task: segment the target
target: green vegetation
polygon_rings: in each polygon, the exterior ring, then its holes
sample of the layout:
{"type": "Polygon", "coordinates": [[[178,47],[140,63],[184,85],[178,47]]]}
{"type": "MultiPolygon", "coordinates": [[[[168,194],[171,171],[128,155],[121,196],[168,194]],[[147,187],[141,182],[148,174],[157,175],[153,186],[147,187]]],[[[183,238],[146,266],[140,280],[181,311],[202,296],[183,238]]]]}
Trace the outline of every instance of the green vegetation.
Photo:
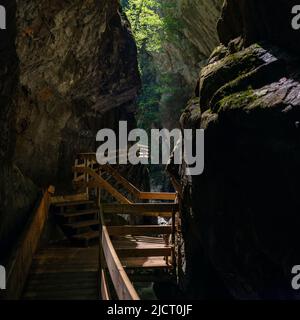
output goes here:
{"type": "Polygon", "coordinates": [[[219,107],[219,108],[218,112],[223,111],[227,109],[241,109],[246,107],[244,106],[248,106],[257,99],[257,97],[254,93],[254,91],[250,86],[247,90],[232,94],[225,97],[218,103],[219,107]]]}
{"type": "Polygon", "coordinates": [[[136,41],[139,52],[145,50],[152,53],[157,52],[161,49],[161,34],[163,30],[163,21],[160,16],[159,12],[161,12],[161,6],[159,2],[155,0],[126,0],[128,1],[123,1],[123,3],[125,10],[124,10],[128,18],[131,23],[132,28],[136,41]]]}
{"type": "MultiPolygon", "coordinates": [[[[174,74],[170,65],[170,57],[167,49],[169,45],[180,45],[180,39],[182,26],[177,16],[178,10],[176,1],[172,0],[121,0],[123,10],[130,22],[132,31],[137,44],[139,64],[142,82],[142,89],[138,101],[137,123],[139,127],[148,131],[152,128],[158,128],[165,127],[171,129],[178,125],[181,113],[188,99],[187,95],[186,84],[182,82],[180,75],[174,74]]],[[[151,185],[155,186],[155,190],[170,191],[170,183],[163,173],[164,167],[159,165],[155,166],[149,166],[151,185]]]]}
{"type": "Polygon", "coordinates": [[[179,34],[181,26],[176,14],[177,10],[176,3],[171,0],[122,0],[121,3],[124,11],[131,24],[131,28],[137,44],[139,59],[139,65],[143,87],[138,102],[138,115],[137,113],[138,126],[148,130],[154,127],[170,126],[170,114],[174,124],[179,120],[181,109],[184,105],[172,109],[173,105],[179,105],[173,102],[179,102],[184,96],[182,85],[179,86],[175,75],[165,70],[160,65],[160,61],[166,59],[166,55],[165,48],[168,43],[176,43],[179,38],[179,34]]]}

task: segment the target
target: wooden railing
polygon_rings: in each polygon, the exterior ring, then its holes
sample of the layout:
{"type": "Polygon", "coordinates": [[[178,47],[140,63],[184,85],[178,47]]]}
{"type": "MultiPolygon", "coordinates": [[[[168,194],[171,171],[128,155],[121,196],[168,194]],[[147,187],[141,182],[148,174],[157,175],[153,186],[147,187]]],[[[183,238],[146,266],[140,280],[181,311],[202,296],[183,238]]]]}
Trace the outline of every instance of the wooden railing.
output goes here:
{"type": "Polygon", "coordinates": [[[74,182],[82,184],[82,181],[85,181],[87,187],[86,192],[88,193],[89,188],[94,188],[102,184],[102,188],[109,192],[115,199],[122,203],[126,203],[126,199],[122,198],[119,192],[108,186],[104,179],[101,178],[101,171],[109,174],[116,179],[116,181],[122,185],[127,191],[130,194],[137,200],[164,200],[175,201],[176,197],[176,193],[156,192],[142,192],[125,178],[116,170],[109,164],[101,165],[96,162],[96,153],[83,153],[78,155],[78,157],[75,162],[75,167],[73,168],[74,174],[74,182]],[[96,179],[91,181],[90,178],[96,179]],[[79,176],[78,173],[83,174],[79,176]]]}
{"type": "Polygon", "coordinates": [[[115,291],[119,300],[140,300],[139,296],[136,291],[131,282],[123,267],[121,262],[115,250],[111,241],[103,215],[103,213],[100,206],[100,216],[99,214],[101,228],[100,235],[100,243],[99,266],[100,280],[101,296],[103,300],[110,300],[111,296],[109,288],[109,284],[107,280],[106,273],[106,268],[110,275],[111,280],[114,286],[115,291]]]}
{"type": "Polygon", "coordinates": [[[48,215],[51,195],[54,195],[54,187],[49,187],[44,193],[37,207],[32,214],[23,234],[22,235],[15,250],[14,250],[7,267],[7,289],[3,292],[4,294],[3,299],[12,300],[16,300],[20,298],[32,263],[33,257],[37,249],[48,215]]]}
{"type": "MultiPolygon", "coordinates": [[[[171,243],[173,247],[171,260],[175,271],[176,269],[175,242],[176,232],[176,213],[178,212],[177,193],[142,192],[132,184],[110,165],[99,165],[96,161],[96,154],[88,153],[90,154],[80,154],[73,168],[74,174],[74,182],[87,188],[87,195],[92,187],[96,190],[97,198],[97,202],[100,209],[99,216],[100,227],[99,256],[99,275],[102,300],[107,300],[111,299],[110,287],[107,276],[109,275],[118,299],[123,300],[139,300],[139,297],[123,267],[111,240],[110,236],[122,236],[129,232],[130,235],[163,234],[171,236],[171,243]],[[165,226],[106,226],[104,218],[104,213],[115,214],[120,214],[144,216],[172,218],[172,224],[165,226]],[[165,203],[137,203],[131,201],[117,190],[107,181],[101,175],[104,171],[115,179],[118,183],[124,187],[129,194],[133,195],[136,200],[148,200],[173,201],[165,203]],[[118,203],[112,204],[101,204],[101,190],[105,190],[116,199],[118,203]]],[[[162,249],[162,255],[167,250],[162,249]]],[[[166,263],[168,263],[168,257],[166,256],[166,263]]]]}

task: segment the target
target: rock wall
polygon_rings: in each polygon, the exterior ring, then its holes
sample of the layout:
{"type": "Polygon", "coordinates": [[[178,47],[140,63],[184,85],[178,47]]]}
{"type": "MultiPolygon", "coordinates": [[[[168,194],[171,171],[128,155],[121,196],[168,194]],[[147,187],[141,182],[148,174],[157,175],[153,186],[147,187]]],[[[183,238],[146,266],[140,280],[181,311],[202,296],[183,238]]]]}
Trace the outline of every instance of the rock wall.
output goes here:
{"type": "Polygon", "coordinates": [[[256,0],[233,0],[229,1],[226,1],[222,15],[218,25],[218,31],[221,42],[227,45],[229,41],[242,35],[242,37],[246,45],[259,41],[266,41],[287,48],[298,53],[300,49],[299,40],[299,33],[291,27],[291,23],[293,15],[291,13],[294,6],[300,3],[296,0],[291,0],[287,1],[283,0],[275,0],[277,1],[267,0],[262,1],[256,0]]]}
{"type": "Polygon", "coordinates": [[[140,85],[140,80],[137,66],[136,47],[126,20],[120,17],[118,0],[93,0],[87,1],[51,0],[11,1],[2,1],[8,12],[8,30],[0,31],[1,38],[0,93],[1,109],[0,125],[2,133],[0,147],[1,162],[0,171],[1,182],[0,189],[1,200],[0,223],[0,240],[1,246],[0,259],[10,250],[14,240],[19,234],[38,196],[38,188],[53,184],[60,190],[70,186],[72,165],[76,153],[95,150],[95,139],[97,131],[104,127],[115,128],[120,120],[129,120],[129,127],[134,125],[135,101],[140,85]]]}
{"type": "Polygon", "coordinates": [[[131,35],[127,28],[127,22],[121,19],[118,0],[110,1],[77,1],[45,0],[43,1],[19,1],[17,11],[17,20],[18,32],[16,44],[20,63],[20,83],[17,96],[17,117],[16,121],[17,141],[15,160],[23,172],[39,184],[57,183],[63,179],[70,181],[70,169],[76,153],[95,150],[95,139],[97,131],[104,127],[116,128],[120,119],[129,120],[134,127],[135,100],[140,84],[137,66],[136,47],[131,35]],[[32,160],[25,162],[23,158],[32,160]]]}
{"type": "Polygon", "coordinates": [[[200,66],[204,64],[214,48],[218,45],[217,22],[219,18],[222,6],[223,0],[178,0],[169,2],[174,6],[170,14],[177,20],[177,23],[180,27],[178,33],[173,41],[168,41],[163,43],[166,54],[163,59],[159,59],[159,63],[160,67],[173,73],[181,75],[189,89],[193,90],[197,79],[200,66]]]}
{"type": "Polygon", "coordinates": [[[0,242],[1,246],[0,253],[0,263],[4,263],[4,257],[10,250],[14,236],[20,232],[28,213],[37,197],[38,191],[32,182],[22,174],[18,168],[12,162],[15,145],[15,130],[16,104],[15,97],[18,84],[19,70],[18,59],[15,46],[15,40],[17,32],[16,21],[16,1],[8,0],[10,1],[2,1],[2,5],[6,7],[6,22],[7,20],[6,30],[0,30],[0,102],[1,106],[0,111],[0,126],[1,130],[0,153],[0,205],[0,242]]]}
{"type": "MultiPolygon", "coordinates": [[[[300,263],[299,242],[300,219],[299,215],[300,203],[298,194],[300,143],[299,127],[300,111],[300,61],[298,55],[299,35],[286,26],[292,19],[288,15],[295,1],[241,1],[227,0],[218,28],[222,45],[216,48],[207,65],[201,70],[199,91],[182,116],[181,123],[183,128],[205,128],[205,170],[202,176],[186,177],[180,172],[183,191],[182,212],[183,248],[184,262],[182,268],[181,283],[187,295],[193,298],[276,299],[299,299],[299,294],[291,288],[291,268],[300,263]]],[[[174,175],[178,174],[171,166],[174,175]]]]}
{"type": "Polygon", "coordinates": [[[205,64],[214,47],[218,45],[217,22],[220,15],[223,0],[216,0],[212,1],[204,0],[162,0],[163,4],[167,3],[167,8],[164,14],[167,21],[171,20],[171,29],[170,33],[162,43],[163,50],[153,58],[154,63],[159,79],[167,77],[168,84],[163,85],[170,88],[162,95],[160,102],[160,116],[163,127],[170,129],[178,127],[178,123],[182,109],[182,105],[185,105],[189,98],[193,94],[197,81],[199,68],[205,64]],[[173,117],[169,117],[170,113],[172,113],[173,117]]]}

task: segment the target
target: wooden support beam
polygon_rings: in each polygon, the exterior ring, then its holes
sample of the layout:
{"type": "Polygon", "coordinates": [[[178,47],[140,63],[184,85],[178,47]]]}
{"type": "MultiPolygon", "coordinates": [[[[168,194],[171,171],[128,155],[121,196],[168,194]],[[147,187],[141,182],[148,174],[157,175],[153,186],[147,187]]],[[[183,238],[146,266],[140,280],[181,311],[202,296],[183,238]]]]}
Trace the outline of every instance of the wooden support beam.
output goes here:
{"type": "Polygon", "coordinates": [[[156,204],[103,204],[102,207],[104,213],[113,214],[124,214],[144,216],[155,216],[168,217],[172,217],[172,213],[178,209],[178,205],[176,204],[154,203],[156,204]]]}
{"type": "Polygon", "coordinates": [[[107,229],[110,236],[117,236],[132,235],[136,236],[145,235],[168,235],[172,234],[172,228],[171,226],[149,225],[142,225],[136,226],[138,225],[134,226],[108,226],[107,229]]]}
{"type": "Polygon", "coordinates": [[[139,199],[144,200],[173,200],[173,202],[176,198],[176,193],[168,193],[150,192],[140,192],[139,197],[139,199]]]}

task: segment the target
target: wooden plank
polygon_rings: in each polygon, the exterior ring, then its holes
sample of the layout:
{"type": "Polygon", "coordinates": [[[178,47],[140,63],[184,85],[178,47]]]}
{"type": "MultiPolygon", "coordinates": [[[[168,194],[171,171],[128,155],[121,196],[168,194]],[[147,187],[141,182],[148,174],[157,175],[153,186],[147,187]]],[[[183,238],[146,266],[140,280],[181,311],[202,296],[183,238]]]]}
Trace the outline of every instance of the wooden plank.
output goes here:
{"type": "Polygon", "coordinates": [[[82,205],[95,204],[95,202],[94,201],[86,200],[79,200],[77,201],[66,201],[54,203],[53,205],[57,207],[65,207],[69,206],[72,207],[82,205]]]}
{"type": "Polygon", "coordinates": [[[106,277],[105,272],[102,268],[101,273],[101,296],[102,300],[108,301],[109,299],[110,301],[110,296],[108,286],[106,277]]]}
{"type": "Polygon", "coordinates": [[[140,257],[134,257],[132,258],[128,257],[126,258],[121,258],[121,262],[125,268],[134,269],[140,269],[138,268],[147,269],[171,269],[173,266],[171,264],[167,263],[166,259],[163,257],[146,257],[148,258],[140,257]]]}
{"type": "Polygon", "coordinates": [[[54,204],[65,203],[77,201],[83,201],[88,200],[86,194],[84,193],[79,193],[81,194],[71,195],[55,196],[51,197],[51,204],[56,205],[54,204]]]}
{"type": "Polygon", "coordinates": [[[45,191],[42,198],[31,219],[28,223],[16,249],[14,251],[7,267],[7,289],[3,293],[3,299],[15,300],[20,298],[33,260],[33,257],[36,251],[48,216],[50,203],[50,198],[54,191],[54,186],[45,191]]]}
{"type": "Polygon", "coordinates": [[[98,247],[82,248],[68,246],[64,241],[48,247],[44,247],[39,250],[35,256],[30,270],[30,274],[28,278],[27,284],[23,293],[22,299],[52,299],[57,300],[78,299],[82,300],[87,299],[98,299],[98,293],[97,281],[98,277],[98,247]]]}
{"type": "Polygon", "coordinates": [[[136,236],[128,236],[124,237],[119,237],[115,240],[112,240],[113,245],[119,257],[145,257],[170,256],[172,252],[172,246],[166,245],[163,238],[156,237],[136,236]]]}
{"type": "Polygon", "coordinates": [[[152,247],[140,247],[138,248],[116,248],[117,253],[120,258],[125,257],[160,257],[158,256],[164,257],[171,256],[172,252],[172,248],[170,247],[156,247],[158,248],[152,247]]]}
{"type": "MultiPolygon", "coordinates": [[[[127,275],[118,257],[110,239],[109,235],[105,226],[103,226],[102,231],[102,245],[103,251],[108,269],[118,297],[121,300],[140,300],[138,295],[127,275]]],[[[103,217],[102,220],[103,222],[103,217]]]]}
{"type": "Polygon", "coordinates": [[[151,216],[172,217],[173,212],[178,210],[178,204],[168,204],[156,203],[154,204],[103,204],[102,207],[104,213],[113,214],[124,214],[144,216],[151,216]]]}
{"type": "Polygon", "coordinates": [[[55,216],[67,218],[78,217],[84,216],[93,215],[97,214],[98,210],[99,209],[87,209],[89,210],[84,210],[73,212],[59,213],[54,213],[57,215],[55,216]]]}
{"type": "Polygon", "coordinates": [[[149,225],[144,225],[136,226],[138,225],[134,226],[108,226],[107,229],[110,236],[134,235],[136,236],[143,235],[161,235],[166,234],[170,235],[172,232],[172,226],[149,225]]]}
{"type": "Polygon", "coordinates": [[[139,199],[142,200],[170,200],[174,201],[176,198],[176,193],[168,193],[150,192],[140,192],[139,199]]]}
{"type": "Polygon", "coordinates": [[[65,224],[63,225],[64,227],[73,228],[73,229],[87,227],[91,226],[95,226],[99,225],[99,221],[97,220],[89,220],[85,221],[81,221],[72,223],[65,224]]]}

